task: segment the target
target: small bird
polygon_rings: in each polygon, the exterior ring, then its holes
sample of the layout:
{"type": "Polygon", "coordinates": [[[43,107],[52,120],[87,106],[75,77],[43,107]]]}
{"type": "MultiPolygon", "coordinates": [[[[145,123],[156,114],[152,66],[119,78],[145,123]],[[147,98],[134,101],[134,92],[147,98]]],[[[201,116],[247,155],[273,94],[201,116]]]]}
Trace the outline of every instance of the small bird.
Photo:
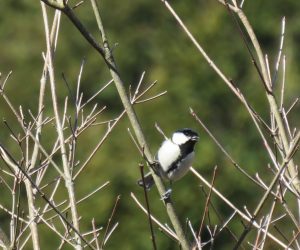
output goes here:
{"type": "MultiPolygon", "coordinates": [[[[166,139],[161,145],[155,157],[155,161],[153,165],[153,169],[156,174],[171,182],[179,179],[185,175],[188,171],[194,159],[195,154],[194,147],[199,138],[198,134],[190,128],[186,128],[175,131],[170,139],[166,138],[166,139]]],[[[149,172],[144,177],[145,186],[148,191],[154,183],[153,175],[149,172]]],[[[138,180],[138,185],[143,186],[143,179],[138,180]]]]}

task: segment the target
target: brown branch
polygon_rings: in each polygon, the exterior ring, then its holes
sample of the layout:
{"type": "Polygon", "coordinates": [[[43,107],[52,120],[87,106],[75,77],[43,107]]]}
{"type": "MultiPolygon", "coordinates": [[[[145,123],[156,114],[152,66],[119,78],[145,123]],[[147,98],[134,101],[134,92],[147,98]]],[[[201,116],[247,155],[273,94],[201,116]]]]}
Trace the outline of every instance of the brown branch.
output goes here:
{"type": "MultiPolygon", "coordinates": [[[[72,9],[65,3],[62,5],[58,5],[57,2],[53,3],[53,1],[45,0],[41,0],[48,5],[54,8],[59,9],[66,15],[83,36],[90,44],[102,57],[107,65],[109,69],[111,74],[123,105],[125,109],[138,141],[141,147],[145,148],[145,154],[150,161],[154,161],[152,156],[147,142],[138,119],[128,96],[126,92],[125,86],[119,73],[111,50],[108,41],[106,37],[99,10],[98,4],[93,0],[91,0],[96,19],[98,26],[102,39],[103,47],[99,46],[99,45],[75,15],[72,9]]],[[[187,238],[186,238],[181,224],[178,218],[171,200],[165,204],[168,215],[179,238],[181,245],[183,249],[189,249],[189,244],[187,238]]],[[[150,167],[150,171],[151,171],[154,177],[155,183],[161,196],[167,191],[160,177],[154,173],[154,172],[150,167]]]]}
{"type": "Polygon", "coordinates": [[[152,223],[150,209],[150,207],[147,192],[145,185],[144,174],[144,165],[141,164],[139,165],[142,179],[143,183],[144,196],[146,201],[146,205],[148,217],[149,225],[151,234],[151,238],[153,246],[153,249],[156,250],[157,248],[155,238],[155,236],[152,223]]]}
{"type": "Polygon", "coordinates": [[[4,147],[0,144],[0,156],[10,169],[15,170],[19,170],[30,183],[37,192],[48,205],[52,208],[54,212],[58,214],[61,220],[65,222],[76,234],[84,243],[92,249],[94,249],[94,247],[88,243],[73,225],[73,224],[68,221],[56,207],[47,197],[35,183],[23,168],[18,165],[18,164],[4,147]]]}

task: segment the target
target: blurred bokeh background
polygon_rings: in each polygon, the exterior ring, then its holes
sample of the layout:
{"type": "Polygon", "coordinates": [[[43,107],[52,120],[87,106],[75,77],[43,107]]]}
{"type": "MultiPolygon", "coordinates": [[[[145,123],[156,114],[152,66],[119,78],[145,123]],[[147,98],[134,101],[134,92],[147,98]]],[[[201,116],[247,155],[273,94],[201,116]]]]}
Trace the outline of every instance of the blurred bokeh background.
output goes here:
{"type": "MultiPolygon", "coordinates": [[[[158,84],[150,93],[154,94],[167,90],[167,94],[153,101],[135,106],[153,154],[163,139],[154,126],[156,121],[168,136],[178,128],[191,127],[200,133],[200,142],[196,148],[197,156],[194,166],[206,179],[211,180],[214,166],[218,166],[215,186],[240,209],[245,204],[251,212],[263,192],[234,169],[232,165],[188,112],[191,106],[237,162],[253,176],[257,171],[268,180],[269,171],[267,167],[269,160],[260,138],[245,109],[201,56],[160,1],[135,0],[127,1],[102,0],[100,4],[106,31],[114,52],[115,58],[127,88],[136,86],[144,70],[145,74],[143,88],[157,79],[158,84]]],[[[77,196],[81,197],[106,181],[110,181],[110,185],[79,206],[79,212],[82,216],[81,227],[86,230],[91,227],[90,219],[95,218],[97,224],[105,227],[117,196],[121,197],[113,222],[120,222],[107,244],[107,249],[152,249],[146,217],[130,198],[131,191],[144,201],[142,189],[136,186],[136,181],[140,176],[138,164],[142,159],[126,131],[130,125],[125,117],[117,126],[85,170],[75,182],[77,196]]],[[[42,52],[46,50],[41,8],[38,1],[17,1],[8,0],[0,2],[0,70],[3,78],[12,69],[12,74],[5,91],[17,108],[20,104],[26,112],[29,108],[36,114],[40,80],[43,64],[42,52]]],[[[235,82],[256,110],[265,120],[269,122],[269,109],[262,84],[232,18],[224,7],[216,1],[192,0],[181,1],[175,0],[172,5],[206,51],[225,74],[235,82]]],[[[267,54],[273,71],[279,46],[282,17],[286,17],[286,35],[284,49],[287,61],[285,102],[287,107],[299,96],[300,26],[300,2],[291,0],[255,1],[245,0],[244,10],[254,28],[263,49],[267,54]]],[[[63,72],[74,93],[82,59],[86,60],[83,72],[81,89],[86,100],[111,78],[102,58],[94,51],[67,19],[63,15],[55,60],[56,76],[60,104],[63,109],[64,97],[70,94],[61,76],[63,72]]],[[[189,218],[195,227],[199,227],[205,201],[200,182],[191,173],[173,185],[174,204],[183,223],[189,218]]],[[[90,105],[89,109],[97,102],[101,106],[107,105],[107,110],[98,118],[99,122],[113,118],[123,110],[114,85],[110,86],[90,105]]],[[[90,129],[80,137],[76,158],[82,163],[105,132],[106,126],[98,126],[90,129]]],[[[99,40],[96,25],[90,5],[87,0],[76,11],[81,20],[99,40]]],[[[149,192],[152,212],[162,221],[169,223],[162,203],[155,188],[149,192]]],[[[6,120],[17,133],[21,131],[14,117],[0,97],[0,118],[6,120]]],[[[58,242],[45,226],[40,240],[42,249],[56,249],[58,242]]],[[[0,123],[0,141],[18,156],[18,149],[14,149],[14,144],[5,125],[0,123]]],[[[155,227],[159,249],[176,249],[176,244],[155,227]]],[[[225,231],[215,242],[217,249],[231,249],[233,240],[225,231]]],[[[233,212],[221,201],[213,195],[212,201],[224,220],[233,212]]],[[[299,125],[299,106],[291,114],[292,127],[299,125]]],[[[237,218],[229,227],[238,235],[243,226],[237,218]]],[[[0,209],[0,221],[8,227],[9,217],[0,209]]],[[[51,147],[51,133],[43,135],[42,140],[51,147]]],[[[1,195],[1,203],[9,204],[10,195],[1,195]]],[[[216,215],[211,213],[211,224],[221,224],[216,215]]],[[[50,92],[47,92],[46,100],[51,111],[50,92]]],[[[49,17],[53,17],[53,11],[49,9],[49,17]]]]}

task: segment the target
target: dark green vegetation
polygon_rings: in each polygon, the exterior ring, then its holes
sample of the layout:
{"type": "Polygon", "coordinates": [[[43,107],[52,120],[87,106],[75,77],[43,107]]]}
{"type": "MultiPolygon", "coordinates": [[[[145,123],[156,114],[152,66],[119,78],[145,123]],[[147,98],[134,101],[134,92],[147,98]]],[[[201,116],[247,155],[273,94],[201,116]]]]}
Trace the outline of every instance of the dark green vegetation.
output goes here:
{"type": "MultiPolygon", "coordinates": [[[[216,187],[240,209],[245,205],[252,210],[262,195],[262,191],[235,170],[230,162],[215,145],[188,112],[191,106],[239,164],[253,176],[258,171],[267,181],[269,172],[267,165],[269,160],[261,140],[245,109],[203,59],[159,0],[153,1],[139,0],[123,1],[101,0],[103,20],[109,40],[114,49],[114,55],[126,85],[136,86],[143,71],[146,71],[144,83],[159,81],[151,93],[167,90],[168,94],[156,100],[135,106],[153,153],[163,139],[154,127],[156,121],[167,134],[181,127],[191,127],[200,132],[200,142],[197,147],[197,156],[194,166],[208,180],[212,179],[213,167],[217,165],[216,187]]],[[[95,218],[97,224],[105,227],[117,196],[122,195],[112,222],[120,222],[107,244],[107,249],[151,249],[148,225],[145,215],[139,210],[130,197],[131,191],[143,200],[143,191],[135,184],[140,175],[138,164],[142,159],[126,131],[130,125],[125,117],[118,125],[86,169],[75,182],[77,197],[81,197],[106,181],[110,180],[110,185],[93,198],[78,206],[83,230],[91,227],[90,219],[95,218]]],[[[43,62],[42,53],[45,49],[45,39],[39,1],[7,1],[0,2],[0,72],[5,76],[11,69],[13,73],[5,89],[16,108],[21,104],[25,111],[29,109],[36,113],[40,78],[43,62]]],[[[212,59],[243,92],[253,107],[265,120],[269,120],[269,110],[262,84],[234,23],[226,8],[215,1],[174,1],[174,7],[212,59]]],[[[270,64],[273,70],[278,50],[282,16],[286,16],[287,25],[284,52],[287,56],[286,103],[290,104],[300,94],[299,79],[300,1],[254,1],[246,0],[244,10],[254,28],[263,49],[269,56],[270,64]]],[[[103,61],[79,34],[66,17],[62,17],[62,22],[55,62],[61,109],[68,91],[60,73],[64,73],[75,94],[77,77],[82,59],[86,60],[82,80],[82,90],[86,99],[111,78],[103,61]]],[[[205,199],[199,182],[191,173],[173,185],[174,204],[183,223],[188,217],[197,230],[201,220],[205,199]]],[[[113,118],[123,110],[115,88],[112,84],[97,99],[99,106],[107,105],[107,109],[97,121],[104,121],[113,118]]],[[[83,162],[107,129],[104,125],[90,128],[80,139],[76,158],[83,162]]],[[[88,1],[76,10],[80,18],[98,38],[96,26],[88,1]]],[[[152,212],[163,222],[167,220],[163,205],[154,188],[149,194],[152,212]]],[[[1,98],[0,117],[5,119],[17,132],[21,129],[1,98]]],[[[41,248],[50,250],[58,246],[46,226],[41,237],[41,248]]],[[[155,228],[159,249],[175,249],[176,244],[155,228]]],[[[216,241],[215,246],[222,245],[222,249],[231,249],[233,239],[224,231],[216,241]]],[[[232,212],[223,202],[213,196],[212,201],[225,220],[232,212]]],[[[0,142],[6,145],[14,145],[5,126],[1,123],[0,142]]],[[[243,227],[237,218],[229,227],[238,235],[243,227]]],[[[291,116],[296,127],[299,122],[299,107],[296,106],[291,116]]],[[[221,223],[212,211],[210,217],[212,226],[221,223]]],[[[49,150],[53,140],[50,134],[44,134],[42,140],[49,141],[49,150]]],[[[9,217],[1,210],[0,221],[8,222],[9,217]]],[[[1,203],[8,204],[8,195],[1,198],[1,203]]],[[[46,100],[51,108],[49,91],[46,100]]],[[[18,150],[10,149],[17,154],[18,150]]]]}

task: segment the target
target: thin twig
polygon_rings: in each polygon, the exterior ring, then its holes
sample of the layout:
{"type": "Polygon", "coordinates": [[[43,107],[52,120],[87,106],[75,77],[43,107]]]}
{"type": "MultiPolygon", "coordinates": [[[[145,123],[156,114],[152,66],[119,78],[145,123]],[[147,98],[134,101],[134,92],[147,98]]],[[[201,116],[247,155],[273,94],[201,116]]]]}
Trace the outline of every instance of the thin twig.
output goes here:
{"type": "MultiPolygon", "coordinates": [[[[251,217],[250,217],[244,213],[240,210],[233,204],[222,194],[216,189],[217,188],[212,187],[212,191],[223,201],[237,213],[240,217],[246,221],[250,222],[251,221],[251,217]]],[[[211,187],[210,183],[203,178],[192,166],[190,169],[193,174],[203,182],[206,186],[211,187]]],[[[281,247],[286,248],[286,245],[269,232],[266,232],[269,238],[270,238],[275,242],[281,246],[281,247]]],[[[259,229],[260,227],[258,223],[254,220],[253,222],[253,226],[259,229]]],[[[265,230],[263,229],[262,229],[263,231],[265,230]]]]}
{"type": "MultiPolygon", "coordinates": [[[[285,32],[285,17],[282,18],[281,27],[281,35],[279,48],[278,53],[277,60],[275,66],[275,70],[272,82],[273,89],[275,84],[276,83],[279,70],[279,68],[282,56],[283,47],[285,32]]],[[[280,107],[282,107],[282,102],[279,103],[281,103],[280,107]]],[[[284,88],[284,83],[282,88],[283,90],[284,88]]],[[[285,65],[282,66],[285,67],[285,65]]],[[[284,60],[285,62],[285,57],[284,60]]]]}
{"type": "MultiPolygon", "coordinates": [[[[71,209],[72,221],[76,230],[80,235],[79,218],[78,211],[77,211],[75,194],[74,185],[69,166],[67,157],[67,153],[64,141],[65,141],[61,119],[59,114],[57,98],[56,91],[56,85],[54,71],[53,61],[53,57],[52,52],[53,54],[52,46],[50,40],[50,36],[48,23],[48,19],[46,9],[44,4],[42,3],[43,16],[46,40],[47,50],[47,67],[49,75],[51,94],[52,99],[53,109],[55,116],[56,126],[60,147],[64,173],[65,177],[65,183],[68,193],[71,209]]],[[[77,244],[76,249],[81,250],[82,246],[81,239],[78,234],[75,234],[77,244]]]]}
{"type": "Polygon", "coordinates": [[[157,248],[155,238],[155,236],[152,223],[150,210],[150,206],[148,198],[148,196],[145,184],[144,171],[144,165],[141,164],[139,165],[142,179],[143,183],[144,195],[146,203],[146,205],[148,216],[148,220],[151,234],[151,238],[153,246],[153,249],[156,250],[157,248]]]}
{"type": "Polygon", "coordinates": [[[25,170],[20,167],[8,152],[1,144],[0,146],[0,153],[1,157],[4,161],[10,168],[20,170],[22,173],[26,178],[36,190],[45,202],[53,209],[55,213],[57,213],[62,220],[80,237],[82,241],[86,243],[91,249],[95,248],[89,244],[82,236],[73,225],[73,224],[68,221],[61,213],[56,207],[46,196],[28,175],[25,170]]]}
{"type": "Polygon", "coordinates": [[[251,176],[242,168],[240,166],[232,157],[221,144],[208,128],[196,113],[190,107],[190,112],[191,114],[195,119],[203,128],[209,136],[215,143],[218,147],[225,155],[230,161],[234,167],[244,175],[250,180],[259,186],[263,188],[265,187],[251,176]]]}
{"type": "Polygon", "coordinates": [[[278,171],[272,180],[267,191],[264,194],[257,206],[250,221],[247,226],[246,226],[234,248],[234,249],[238,249],[241,243],[242,243],[246,236],[250,231],[254,222],[262,208],[271,191],[275,185],[278,179],[285,169],[285,168],[290,161],[294,155],[300,141],[300,133],[298,133],[294,140],[293,144],[289,150],[289,151],[286,157],[280,167],[278,171]]]}
{"type": "MultiPolygon", "coordinates": [[[[173,239],[177,241],[179,240],[177,236],[172,230],[161,223],[152,215],[151,214],[151,218],[164,232],[173,239]]],[[[144,213],[148,215],[147,209],[143,207],[143,205],[139,202],[137,198],[134,194],[135,193],[131,193],[131,196],[132,198],[135,202],[142,210],[144,213]]]]}
{"type": "Polygon", "coordinates": [[[89,156],[76,173],[75,175],[74,173],[74,178],[75,180],[78,176],[83,170],[94,156],[98,150],[103,144],[104,142],[108,137],[113,130],[113,129],[118,123],[121,119],[125,113],[125,111],[123,111],[114,121],[110,126],[108,126],[107,130],[101,139],[93,150],[91,154],[89,156]]]}
{"type": "Polygon", "coordinates": [[[214,169],[212,180],[210,186],[209,192],[207,196],[204,208],[204,210],[200,225],[198,232],[197,238],[200,239],[201,234],[203,227],[205,218],[208,211],[210,201],[212,192],[212,188],[214,187],[215,177],[216,179],[217,166],[215,166],[214,169]]]}
{"type": "Polygon", "coordinates": [[[100,247],[97,233],[96,228],[95,221],[94,217],[92,220],[92,224],[94,237],[96,244],[96,249],[99,250],[100,250],[100,247]]]}
{"type": "MultiPolygon", "coordinates": [[[[63,3],[58,3],[51,0],[41,0],[50,6],[54,8],[60,9],[70,20],[83,36],[90,44],[100,54],[107,65],[110,71],[111,75],[113,79],[123,105],[126,111],[131,124],[133,128],[140,145],[145,148],[145,153],[148,159],[152,161],[152,156],[147,142],[141,126],[139,121],[134,110],[130,100],[126,92],[125,85],[117,69],[118,68],[116,64],[106,36],[105,32],[101,18],[98,4],[95,0],[91,0],[95,16],[104,47],[100,47],[99,45],[76,16],[71,8],[67,5],[66,1],[63,3]]],[[[185,235],[181,224],[176,213],[174,206],[171,201],[166,203],[166,210],[171,221],[180,240],[182,248],[186,250],[190,248],[188,241],[185,235]]],[[[150,170],[154,177],[153,178],[161,196],[167,191],[160,176],[156,175],[152,169],[150,170]]]]}
{"type": "Polygon", "coordinates": [[[106,239],[107,238],[109,234],[108,235],[108,231],[110,227],[110,225],[117,208],[117,206],[120,200],[120,195],[118,195],[116,199],[115,203],[110,216],[107,223],[105,231],[101,245],[101,249],[103,249],[104,245],[105,245],[106,239]]]}

